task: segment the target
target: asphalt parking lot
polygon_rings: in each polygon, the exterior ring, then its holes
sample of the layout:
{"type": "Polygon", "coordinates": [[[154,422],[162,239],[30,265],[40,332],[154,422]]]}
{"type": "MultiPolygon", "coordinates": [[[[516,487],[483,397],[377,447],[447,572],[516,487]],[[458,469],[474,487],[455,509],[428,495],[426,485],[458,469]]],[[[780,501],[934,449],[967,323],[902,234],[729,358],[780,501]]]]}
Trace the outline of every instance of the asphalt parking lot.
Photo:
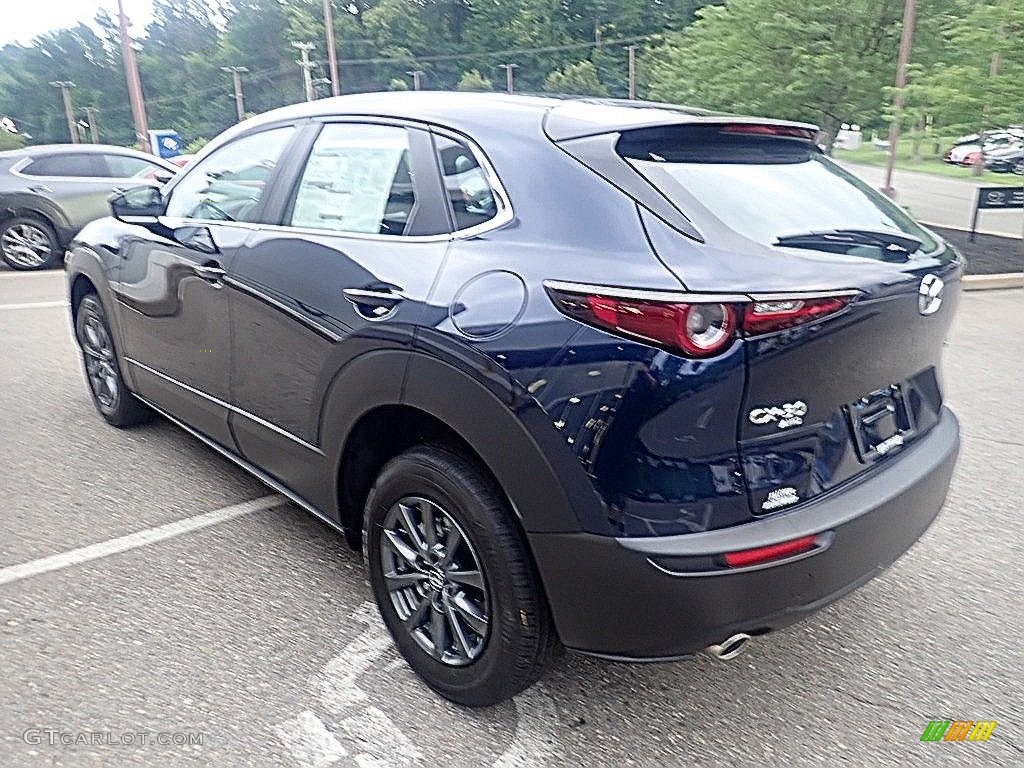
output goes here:
{"type": "Polygon", "coordinates": [[[764,639],[731,663],[704,657],[672,665],[628,666],[566,655],[542,683],[506,705],[482,711],[462,711],[431,694],[396,657],[375,612],[359,558],[331,531],[174,427],[162,422],[124,432],[109,427],[93,412],[71,337],[60,272],[0,275],[0,447],[0,766],[287,766],[519,766],[1006,765],[1024,765],[1024,607],[1021,509],[1024,496],[1024,354],[1024,291],[965,293],[946,355],[946,395],[963,422],[963,449],[948,506],[927,535],[887,573],[808,622],[764,639]],[[932,719],[998,721],[985,743],[920,743],[920,735],[932,719]]]}

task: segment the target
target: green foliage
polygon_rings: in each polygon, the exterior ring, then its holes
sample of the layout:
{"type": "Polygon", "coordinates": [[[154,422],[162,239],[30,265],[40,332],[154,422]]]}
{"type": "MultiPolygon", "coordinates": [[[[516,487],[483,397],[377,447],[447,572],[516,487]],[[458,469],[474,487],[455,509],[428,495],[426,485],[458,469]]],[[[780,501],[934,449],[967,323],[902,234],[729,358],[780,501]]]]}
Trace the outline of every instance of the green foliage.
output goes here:
{"type": "Polygon", "coordinates": [[[595,65],[590,61],[585,61],[574,64],[568,64],[562,68],[551,72],[544,81],[544,90],[548,92],[569,95],[608,96],[608,89],[599,81],[595,65]]]}
{"type": "Polygon", "coordinates": [[[899,39],[902,4],[888,0],[731,0],[725,6],[704,8],[697,13],[698,20],[682,33],[671,37],[664,45],[645,54],[645,64],[649,74],[650,94],[653,98],[731,111],[767,115],[818,122],[833,135],[842,121],[863,121],[863,116],[880,112],[884,104],[883,87],[893,76],[899,39]]]}
{"type": "MultiPolygon", "coordinates": [[[[560,0],[333,0],[333,23],[343,93],[407,87],[409,70],[421,70],[426,88],[491,91],[504,63],[516,64],[515,87],[520,93],[540,90],[623,97],[627,94],[627,43],[637,43],[639,95],[730,111],[766,114],[812,121],[832,130],[841,122],[858,122],[884,131],[891,101],[903,3],[898,0],[562,0],[560,0]]],[[[176,129],[186,138],[215,135],[236,121],[232,76],[224,67],[247,67],[242,80],[246,111],[256,113],[305,99],[295,40],[312,42],[313,78],[328,78],[322,0],[153,0],[153,21],[144,29],[134,28],[149,126],[176,129]]],[[[1024,121],[1024,4],[1019,0],[918,0],[918,18],[903,117],[907,126],[931,121],[942,132],[966,131],[993,124],[1024,121]],[[995,77],[988,77],[994,53],[1000,60],[995,77]]],[[[8,114],[39,143],[68,140],[59,92],[49,82],[70,79],[77,118],[84,118],[84,106],[96,108],[101,141],[126,145],[135,141],[117,25],[107,11],[100,11],[93,27],[82,25],[41,35],[28,46],[12,44],[0,48],[0,114],[8,114]]]]}
{"type": "Polygon", "coordinates": [[[26,141],[23,135],[9,132],[0,128],[0,151],[19,149],[25,146],[26,141]]]}
{"type": "Polygon", "coordinates": [[[491,80],[485,77],[484,78],[478,70],[474,69],[463,73],[456,86],[456,90],[463,91],[489,91],[493,90],[493,85],[491,80]]]}
{"type": "Polygon", "coordinates": [[[202,137],[197,137],[186,144],[182,150],[182,154],[196,154],[201,150],[209,143],[209,139],[202,137]]]}
{"type": "Polygon", "coordinates": [[[392,78],[388,84],[388,91],[404,91],[409,90],[409,85],[404,79],[398,78],[392,78]]]}

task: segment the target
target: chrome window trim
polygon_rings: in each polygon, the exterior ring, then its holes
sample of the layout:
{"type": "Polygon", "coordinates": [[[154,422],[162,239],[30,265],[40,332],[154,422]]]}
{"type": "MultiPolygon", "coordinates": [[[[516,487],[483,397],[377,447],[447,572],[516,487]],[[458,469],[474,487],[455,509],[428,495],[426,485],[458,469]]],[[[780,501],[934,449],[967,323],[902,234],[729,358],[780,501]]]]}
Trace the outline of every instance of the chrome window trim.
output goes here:
{"type": "Polygon", "coordinates": [[[240,408],[184,383],[130,357],[124,357],[127,362],[181,388],[221,407],[232,413],[242,416],[294,442],[319,456],[326,455],[319,448],[303,440],[297,436],[270,422],[240,408]]]}

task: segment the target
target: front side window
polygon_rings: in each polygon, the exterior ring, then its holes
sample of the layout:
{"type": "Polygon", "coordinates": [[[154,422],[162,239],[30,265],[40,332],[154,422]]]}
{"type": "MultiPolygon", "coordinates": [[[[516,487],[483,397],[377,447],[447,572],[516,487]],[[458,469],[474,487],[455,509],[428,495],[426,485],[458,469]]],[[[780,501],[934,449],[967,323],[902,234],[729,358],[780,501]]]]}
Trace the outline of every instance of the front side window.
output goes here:
{"type": "Polygon", "coordinates": [[[436,137],[436,144],[447,196],[449,201],[456,230],[462,230],[487,222],[498,215],[498,206],[486,174],[471,149],[464,143],[443,137],[436,137]]]}
{"type": "Polygon", "coordinates": [[[294,128],[289,126],[247,135],[220,147],[190,169],[171,192],[167,210],[167,216],[210,220],[237,221],[253,221],[256,208],[265,190],[265,184],[294,133],[294,128]]]}
{"type": "Polygon", "coordinates": [[[100,155],[81,153],[62,153],[48,156],[35,157],[30,164],[23,167],[20,172],[25,175],[47,177],[71,177],[94,178],[104,176],[102,162],[100,155]]]}
{"type": "Polygon", "coordinates": [[[325,126],[314,143],[294,199],[289,224],[295,227],[332,230],[351,233],[394,235],[409,234],[416,211],[416,196],[410,166],[408,133],[402,127],[340,123],[325,126]]]}

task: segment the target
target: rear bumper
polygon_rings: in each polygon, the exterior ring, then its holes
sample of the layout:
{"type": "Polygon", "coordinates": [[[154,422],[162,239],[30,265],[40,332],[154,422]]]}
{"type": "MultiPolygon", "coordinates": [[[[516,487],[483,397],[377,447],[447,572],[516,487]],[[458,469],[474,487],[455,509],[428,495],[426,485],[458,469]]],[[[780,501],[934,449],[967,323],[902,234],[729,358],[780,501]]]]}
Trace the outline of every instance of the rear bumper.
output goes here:
{"type": "Polygon", "coordinates": [[[689,655],[740,631],[755,635],[778,629],[806,617],[879,574],[905,552],[929,527],[944,503],[959,448],[959,426],[954,414],[945,408],[933,430],[891,460],[885,468],[789,512],[731,528],[681,536],[620,539],[580,533],[530,535],[530,541],[546,590],[560,638],[566,647],[591,654],[627,660],[660,660],[689,655]],[[724,553],[781,542],[816,533],[821,546],[814,553],[746,569],[684,572],[673,564],[709,561],[724,553]]]}

